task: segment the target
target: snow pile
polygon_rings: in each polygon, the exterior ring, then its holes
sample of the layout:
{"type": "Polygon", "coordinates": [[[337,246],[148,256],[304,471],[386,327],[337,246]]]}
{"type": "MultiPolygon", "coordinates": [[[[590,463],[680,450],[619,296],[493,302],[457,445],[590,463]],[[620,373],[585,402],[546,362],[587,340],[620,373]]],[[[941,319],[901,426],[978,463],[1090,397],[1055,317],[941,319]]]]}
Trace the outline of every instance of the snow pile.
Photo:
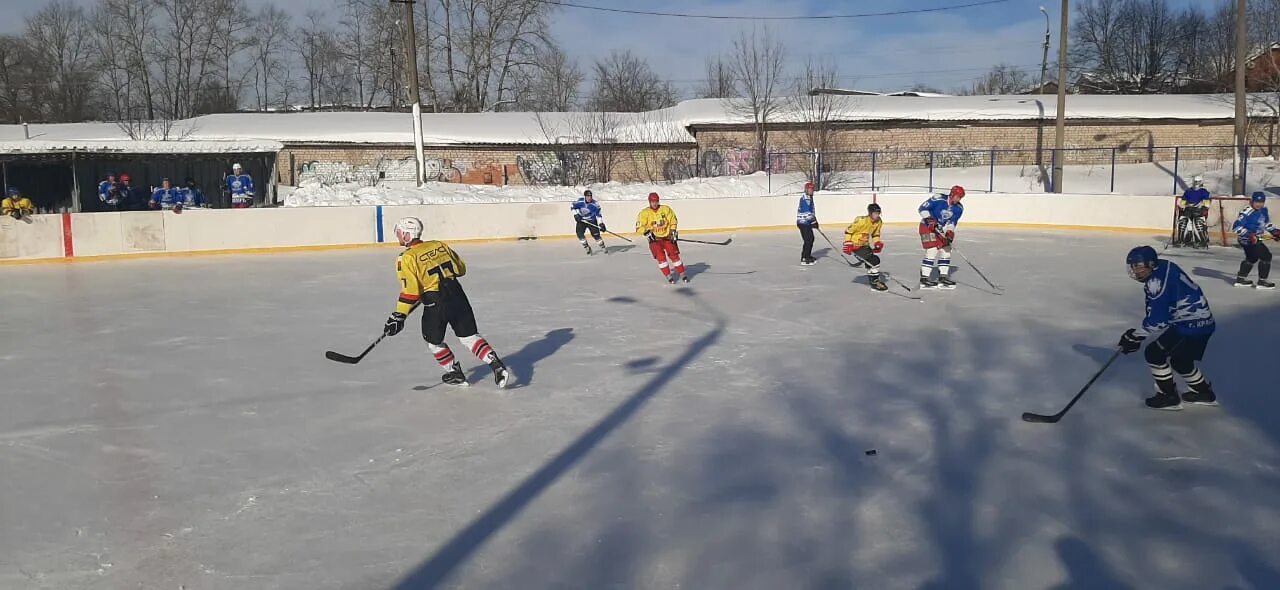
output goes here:
{"type": "Polygon", "coordinates": [[[656,192],[665,199],[741,197],[798,193],[806,180],[803,173],[775,174],[771,177],[762,171],[750,175],[730,176],[707,179],[696,178],[674,183],[659,182],[626,184],[617,182],[599,183],[583,186],[532,186],[514,185],[501,187],[438,182],[431,182],[418,189],[410,183],[388,182],[373,186],[354,184],[323,185],[317,182],[305,182],[281,200],[285,207],[315,206],[396,205],[521,202],[560,202],[576,200],[588,187],[599,198],[611,201],[644,201],[650,192],[656,192]]]}
{"type": "MultiPolygon", "coordinates": [[[[281,199],[286,207],[318,206],[397,205],[518,202],[565,202],[574,200],[589,187],[599,199],[610,201],[643,201],[651,191],[666,199],[717,198],[798,194],[806,180],[804,173],[770,174],[759,172],[749,175],[690,179],[674,183],[600,183],[583,186],[492,186],[431,182],[418,189],[411,183],[385,182],[376,186],[349,184],[326,185],[309,181],[296,188],[282,186],[281,199]]],[[[959,183],[971,192],[1037,193],[1046,191],[1044,174],[1034,165],[996,166],[994,170],[985,165],[928,169],[878,169],[873,180],[870,171],[828,173],[828,191],[920,192],[943,189],[959,183]]],[[[1069,165],[1064,170],[1064,188],[1075,194],[1180,195],[1194,174],[1204,175],[1207,188],[1215,195],[1230,194],[1233,173],[1230,161],[1207,160],[1189,161],[1179,161],[1177,181],[1173,175],[1173,162],[1116,165],[1114,174],[1110,165],[1069,165]]],[[[1247,191],[1268,190],[1280,195],[1280,163],[1271,158],[1250,159],[1247,191]]]]}

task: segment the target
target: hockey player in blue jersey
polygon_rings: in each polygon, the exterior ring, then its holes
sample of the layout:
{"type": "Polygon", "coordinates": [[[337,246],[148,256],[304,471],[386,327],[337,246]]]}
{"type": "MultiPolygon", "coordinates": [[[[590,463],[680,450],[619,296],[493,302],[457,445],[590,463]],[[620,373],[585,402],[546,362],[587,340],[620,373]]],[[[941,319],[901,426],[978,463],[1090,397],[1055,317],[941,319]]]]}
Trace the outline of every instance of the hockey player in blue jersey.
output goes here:
{"type": "Polygon", "coordinates": [[[123,195],[114,172],[108,171],[106,174],[106,180],[102,181],[98,184],[98,194],[101,204],[110,209],[116,209],[119,205],[123,195]]]}
{"type": "Polygon", "coordinates": [[[922,203],[918,210],[922,219],[919,229],[922,246],[926,251],[922,260],[920,289],[956,289],[956,283],[949,278],[952,244],[955,238],[955,229],[963,213],[961,201],[965,195],[964,187],[958,185],[951,187],[948,194],[935,195],[922,203]],[[938,280],[934,280],[932,276],[935,267],[938,272],[938,280]]]}
{"type": "Polygon", "coordinates": [[[1181,410],[1183,401],[1194,404],[1217,405],[1214,390],[1196,364],[1203,359],[1208,342],[1215,329],[1215,322],[1206,297],[1198,285],[1176,263],[1160,259],[1151,246],[1141,246],[1131,250],[1125,259],[1130,277],[1144,284],[1146,303],[1146,315],[1140,326],[1126,331],[1117,344],[1121,352],[1127,354],[1137,351],[1148,337],[1155,337],[1146,347],[1144,355],[1154,378],[1156,395],[1146,400],[1146,405],[1154,409],[1181,410]],[[1179,397],[1173,377],[1175,371],[1181,376],[1191,390],[1179,397]]]}
{"type": "Polygon", "coordinates": [[[1177,227],[1172,246],[1186,246],[1207,249],[1209,245],[1209,240],[1207,222],[1208,208],[1210,204],[1211,196],[1208,190],[1204,188],[1203,176],[1197,175],[1192,178],[1192,185],[1184,193],[1179,204],[1177,227]]]}
{"type": "Polygon", "coordinates": [[[603,241],[601,232],[606,230],[601,207],[594,199],[592,191],[588,189],[584,191],[583,196],[570,205],[576,223],[575,234],[588,255],[592,256],[593,252],[585,236],[588,230],[601,250],[608,254],[608,249],[603,241]]]}
{"type": "Polygon", "coordinates": [[[244,173],[240,163],[233,164],[233,171],[231,175],[226,178],[226,188],[231,200],[231,204],[232,208],[248,208],[252,206],[254,198],[254,184],[252,179],[249,175],[244,173]]]}
{"type": "Polygon", "coordinates": [[[1241,263],[1234,285],[1241,287],[1250,287],[1255,285],[1247,278],[1257,263],[1259,279],[1255,288],[1272,290],[1276,285],[1268,280],[1271,266],[1272,255],[1267,246],[1260,241],[1264,232],[1269,233],[1273,240],[1280,242],[1280,230],[1272,223],[1266,205],[1266,194],[1260,190],[1252,194],[1249,206],[1242,210],[1233,225],[1233,230],[1238,234],[1238,241],[1246,257],[1241,263]]]}
{"type": "Polygon", "coordinates": [[[153,191],[150,201],[150,205],[151,209],[172,210],[176,205],[180,210],[183,199],[179,190],[173,186],[170,179],[166,177],[162,179],[161,186],[153,191]]]}
{"type": "Polygon", "coordinates": [[[207,200],[202,191],[199,184],[193,178],[189,177],[185,179],[184,186],[179,189],[180,194],[182,197],[182,206],[189,208],[204,208],[208,207],[207,200]]]}
{"type": "Polygon", "coordinates": [[[816,259],[811,255],[814,242],[814,230],[819,228],[813,197],[816,186],[810,181],[804,184],[804,190],[799,200],[796,223],[802,238],[801,265],[812,265],[816,263],[816,259]]]}

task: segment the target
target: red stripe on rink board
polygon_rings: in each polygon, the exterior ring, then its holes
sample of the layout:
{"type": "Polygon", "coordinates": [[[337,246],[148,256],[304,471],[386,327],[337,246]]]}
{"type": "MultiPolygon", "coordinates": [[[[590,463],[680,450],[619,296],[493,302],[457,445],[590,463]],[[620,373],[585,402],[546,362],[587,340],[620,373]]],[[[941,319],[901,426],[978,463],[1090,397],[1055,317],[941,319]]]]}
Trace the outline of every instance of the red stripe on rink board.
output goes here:
{"type": "Polygon", "coordinates": [[[62,226],[64,253],[64,257],[70,258],[74,256],[73,237],[71,223],[71,214],[68,212],[62,212],[62,226]]]}

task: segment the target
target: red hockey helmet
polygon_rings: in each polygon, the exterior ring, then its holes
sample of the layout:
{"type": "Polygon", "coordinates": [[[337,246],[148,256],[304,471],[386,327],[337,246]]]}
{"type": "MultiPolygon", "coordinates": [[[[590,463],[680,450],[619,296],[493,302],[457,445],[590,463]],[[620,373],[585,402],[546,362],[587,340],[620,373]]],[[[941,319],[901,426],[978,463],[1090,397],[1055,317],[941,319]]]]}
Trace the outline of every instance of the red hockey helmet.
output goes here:
{"type": "Polygon", "coordinates": [[[130,175],[126,174],[122,174],[119,176],[119,180],[123,182],[129,182],[131,179],[130,175]]]}
{"type": "Polygon", "coordinates": [[[659,203],[659,195],[655,192],[651,192],[648,196],[648,201],[649,205],[656,208],[659,203]]]}
{"type": "Polygon", "coordinates": [[[806,182],[804,186],[804,190],[807,192],[811,192],[815,190],[815,186],[813,182],[806,182]]]}
{"type": "Polygon", "coordinates": [[[951,187],[949,195],[957,199],[961,199],[965,197],[965,189],[959,185],[955,185],[951,187]]]}

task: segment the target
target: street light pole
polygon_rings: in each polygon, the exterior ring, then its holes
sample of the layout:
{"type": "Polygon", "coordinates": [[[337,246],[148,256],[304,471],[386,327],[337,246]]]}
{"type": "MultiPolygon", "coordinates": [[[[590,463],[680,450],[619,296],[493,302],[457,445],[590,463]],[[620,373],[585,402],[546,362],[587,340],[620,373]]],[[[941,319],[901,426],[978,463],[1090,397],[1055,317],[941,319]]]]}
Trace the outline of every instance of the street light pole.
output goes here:
{"type": "Polygon", "coordinates": [[[414,12],[413,8],[416,0],[389,0],[393,3],[399,3],[405,5],[406,38],[405,42],[406,72],[413,119],[413,133],[415,148],[416,170],[416,184],[420,187],[425,183],[425,157],[423,143],[423,134],[421,116],[421,104],[418,79],[417,50],[414,12]]]}
{"type": "Polygon", "coordinates": [[[1046,10],[1043,5],[1038,8],[1044,16],[1046,23],[1045,34],[1043,46],[1042,63],[1039,84],[1039,94],[1045,94],[1045,81],[1047,70],[1047,58],[1050,47],[1050,21],[1046,10]]]}
{"type": "Polygon", "coordinates": [[[1065,115],[1067,80],[1067,47],[1069,12],[1068,0],[1061,0],[1059,51],[1059,63],[1056,124],[1055,131],[1055,155],[1053,169],[1053,193],[1063,193],[1063,172],[1065,155],[1063,151],[1065,136],[1065,115]]]}

